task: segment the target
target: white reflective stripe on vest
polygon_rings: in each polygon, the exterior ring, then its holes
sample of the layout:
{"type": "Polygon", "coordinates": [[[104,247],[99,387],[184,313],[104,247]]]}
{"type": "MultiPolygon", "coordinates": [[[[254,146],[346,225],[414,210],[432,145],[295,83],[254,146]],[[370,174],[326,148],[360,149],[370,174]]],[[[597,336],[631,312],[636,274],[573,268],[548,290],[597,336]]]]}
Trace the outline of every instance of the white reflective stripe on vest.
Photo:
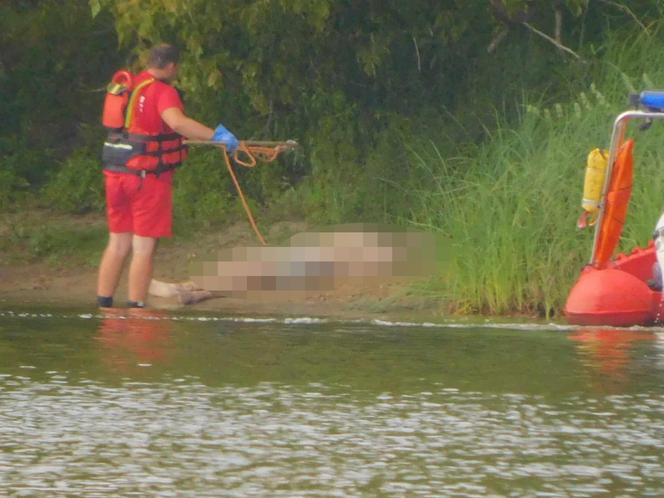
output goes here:
{"type": "Polygon", "coordinates": [[[115,148],[131,150],[133,150],[133,146],[132,145],[124,144],[117,144],[106,142],[104,142],[104,146],[115,148]]]}

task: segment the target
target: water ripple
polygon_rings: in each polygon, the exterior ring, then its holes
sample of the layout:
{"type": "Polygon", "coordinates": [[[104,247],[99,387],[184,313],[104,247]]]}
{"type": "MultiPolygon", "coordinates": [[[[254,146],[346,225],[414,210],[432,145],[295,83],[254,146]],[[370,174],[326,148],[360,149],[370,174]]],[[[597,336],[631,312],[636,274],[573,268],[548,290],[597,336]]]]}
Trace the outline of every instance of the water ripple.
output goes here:
{"type": "Polygon", "coordinates": [[[0,486],[18,496],[223,496],[473,496],[486,495],[591,496],[596,494],[654,496],[663,494],[664,397],[643,394],[617,395],[591,399],[570,396],[553,406],[538,396],[489,394],[446,389],[403,395],[384,393],[372,397],[313,384],[300,389],[270,382],[251,387],[208,387],[191,376],[166,383],[125,382],[115,387],[92,382],[60,383],[62,375],[52,371],[50,380],[38,382],[22,376],[4,376],[0,381],[0,486]]]}
{"type": "MultiPolygon", "coordinates": [[[[376,327],[415,328],[486,329],[493,329],[527,331],[564,331],[583,330],[583,327],[556,323],[532,323],[520,322],[516,323],[496,322],[489,320],[474,322],[464,322],[452,320],[443,320],[439,322],[421,321],[406,321],[379,319],[350,319],[310,317],[306,316],[288,317],[255,317],[247,316],[197,315],[193,314],[185,315],[170,314],[161,316],[148,314],[144,316],[131,316],[132,320],[140,319],[145,320],[163,320],[177,322],[209,322],[258,324],[265,323],[289,325],[343,324],[371,325],[376,327]]],[[[111,317],[103,313],[46,313],[5,310],[0,312],[0,318],[29,319],[60,319],[95,320],[112,318],[118,320],[125,320],[129,318],[129,314],[124,315],[120,309],[111,317]]]]}

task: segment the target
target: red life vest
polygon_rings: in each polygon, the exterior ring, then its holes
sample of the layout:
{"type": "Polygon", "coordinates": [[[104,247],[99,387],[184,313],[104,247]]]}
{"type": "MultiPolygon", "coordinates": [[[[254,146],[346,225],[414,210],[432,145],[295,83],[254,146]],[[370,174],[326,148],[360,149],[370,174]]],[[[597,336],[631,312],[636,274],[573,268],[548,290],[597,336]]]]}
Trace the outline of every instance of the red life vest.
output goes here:
{"type": "Polygon", "coordinates": [[[133,117],[137,103],[142,92],[156,80],[151,77],[134,86],[133,76],[127,71],[117,71],[107,89],[102,122],[109,130],[102,152],[102,163],[105,170],[141,175],[156,174],[171,170],[180,165],[187,155],[187,149],[182,140],[182,136],[176,133],[149,133],[135,126],[133,117]]]}

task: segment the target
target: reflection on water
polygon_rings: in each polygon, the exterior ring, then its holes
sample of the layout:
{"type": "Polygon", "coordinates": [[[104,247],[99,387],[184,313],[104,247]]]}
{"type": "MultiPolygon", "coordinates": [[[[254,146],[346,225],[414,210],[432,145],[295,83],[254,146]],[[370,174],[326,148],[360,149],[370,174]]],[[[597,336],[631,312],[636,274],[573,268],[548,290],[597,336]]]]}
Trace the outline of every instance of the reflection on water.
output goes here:
{"type": "Polygon", "coordinates": [[[101,346],[102,360],[114,371],[128,373],[137,367],[146,367],[156,363],[165,363],[169,361],[172,328],[173,322],[169,320],[166,312],[157,310],[135,309],[110,309],[102,312],[102,317],[96,338],[101,346]]]}
{"type": "Polygon", "coordinates": [[[0,489],[9,496],[284,496],[661,496],[664,491],[664,352],[661,331],[581,329],[569,331],[456,326],[396,326],[304,320],[242,320],[232,317],[175,316],[164,313],[124,311],[101,315],[77,314],[23,315],[0,313],[0,489]]]}
{"type": "Polygon", "coordinates": [[[625,388],[630,382],[630,377],[633,372],[633,357],[638,349],[646,344],[657,340],[657,336],[653,331],[590,327],[577,330],[570,334],[569,338],[577,344],[579,352],[579,356],[584,364],[589,367],[593,384],[597,389],[612,392],[619,391],[625,388]]]}

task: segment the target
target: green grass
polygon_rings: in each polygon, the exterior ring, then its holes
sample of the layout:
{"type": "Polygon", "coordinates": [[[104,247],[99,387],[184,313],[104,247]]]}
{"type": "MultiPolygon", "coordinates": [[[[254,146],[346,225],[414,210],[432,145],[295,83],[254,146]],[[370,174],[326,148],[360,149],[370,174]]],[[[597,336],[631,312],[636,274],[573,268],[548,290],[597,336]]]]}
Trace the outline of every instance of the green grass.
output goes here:
{"type": "MultiPolygon", "coordinates": [[[[619,44],[607,56],[608,62],[596,81],[568,103],[545,107],[524,103],[524,112],[516,126],[509,126],[499,119],[497,129],[488,131],[485,141],[456,158],[446,158],[433,142],[412,150],[412,165],[428,174],[430,181],[421,186],[411,220],[416,225],[441,231],[448,239],[449,260],[440,295],[452,310],[496,314],[512,312],[535,312],[549,317],[561,310],[570,287],[589,258],[592,241],[592,229],[582,233],[574,227],[580,208],[586,155],[594,146],[607,147],[614,118],[625,109],[626,96],[631,87],[639,89],[654,85],[664,86],[664,70],[648,75],[618,71],[617,67],[633,68],[637,52],[642,62],[661,52],[664,45],[642,36],[627,49],[619,44]]],[[[664,158],[662,150],[664,123],[655,123],[651,132],[639,133],[633,125],[629,134],[636,138],[634,190],[627,223],[621,243],[622,251],[646,244],[664,204],[664,158]]]]}
{"type": "MultiPolygon", "coordinates": [[[[527,96],[509,112],[496,111],[482,132],[470,116],[480,110],[434,111],[420,122],[400,116],[385,116],[381,132],[361,147],[353,142],[352,128],[326,128],[311,134],[305,165],[292,158],[239,173],[240,181],[264,233],[272,222],[305,217],[312,224],[353,223],[396,223],[439,233],[444,242],[441,248],[442,270],[427,286],[414,288],[412,292],[439,298],[452,312],[485,314],[530,313],[552,316],[561,311],[568,291],[591,254],[592,230],[580,231],[574,226],[580,211],[586,156],[594,147],[607,147],[613,119],[626,108],[628,92],[648,88],[664,88],[664,67],[655,63],[664,49],[661,31],[653,27],[648,35],[641,33],[628,38],[617,36],[596,50],[603,55],[586,66],[584,80],[568,79],[568,99],[558,104],[527,96]]],[[[174,195],[175,231],[181,236],[192,237],[246,218],[217,151],[193,150],[188,165],[177,174],[174,195]]],[[[630,131],[636,139],[634,190],[620,249],[626,251],[647,243],[664,204],[664,121],[647,132],[630,131]]],[[[11,252],[18,260],[82,260],[95,264],[106,239],[105,226],[70,226],[64,221],[46,221],[5,230],[0,241],[0,251],[11,252]]],[[[100,212],[103,202],[99,166],[93,153],[82,151],[69,157],[44,190],[40,205],[67,213],[100,212]]],[[[15,175],[0,174],[0,206],[11,208],[22,191],[15,175]]],[[[584,73],[577,66],[570,74],[584,73]]]]}
{"type": "Polygon", "coordinates": [[[83,266],[91,268],[97,265],[108,236],[104,223],[81,223],[73,224],[67,219],[49,220],[45,223],[37,223],[28,216],[18,216],[8,224],[5,232],[0,240],[0,251],[6,264],[20,264],[42,262],[61,267],[78,267],[83,266]]]}

